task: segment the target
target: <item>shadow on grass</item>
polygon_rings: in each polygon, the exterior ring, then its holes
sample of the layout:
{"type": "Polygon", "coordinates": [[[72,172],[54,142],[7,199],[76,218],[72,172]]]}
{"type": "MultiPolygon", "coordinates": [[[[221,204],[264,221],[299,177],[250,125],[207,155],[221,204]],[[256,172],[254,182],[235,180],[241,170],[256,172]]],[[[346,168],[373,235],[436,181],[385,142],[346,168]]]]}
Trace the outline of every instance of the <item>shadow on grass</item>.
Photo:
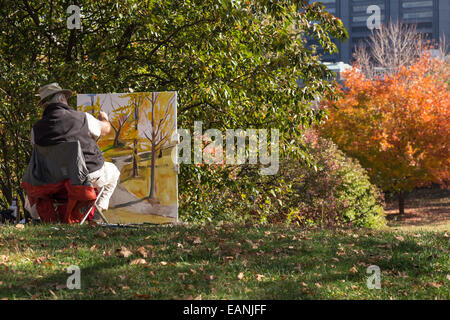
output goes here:
{"type": "Polygon", "coordinates": [[[405,273],[409,275],[408,283],[414,283],[415,277],[434,272],[434,276],[445,277],[445,273],[433,269],[433,264],[438,258],[412,240],[396,241],[392,234],[356,238],[329,231],[319,231],[307,239],[292,241],[292,235],[281,238],[264,235],[264,229],[249,229],[245,228],[224,232],[206,228],[161,227],[147,228],[135,231],[109,230],[106,238],[95,236],[101,230],[87,227],[69,228],[56,225],[57,230],[41,227],[31,230],[27,240],[19,241],[20,233],[11,239],[7,236],[2,239],[15,241],[9,245],[13,249],[18,246],[19,251],[29,248],[39,255],[55,255],[53,261],[80,262],[82,290],[56,290],[57,285],[64,285],[69,275],[65,272],[66,264],[59,270],[46,270],[44,265],[30,264],[14,267],[0,286],[0,296],[12,296],[20,298],[29,298],[36,294],[51,298],[50,289],[60,298],[89,299],[95,298],[100,299],[136,298],[163,299],[183,298],[200,294],[204,297],[229,297],[237,299],[330,299],[329,286],[346,290],[343,286],[355,284],[364,289],[367,277],[366,267],[373,264],[380,267],[383,275],[405,273]],[[136,253],[136,247],[150,245],[151,256],[147,258],[148,265],[130,265],[130,261],[140,257],[136,253]],[[115,257],[115,250],[123,245],[132,250],[135,254],[128,258],[115,257]],[[242,281],[236,278],[241,271],[246,275],[242,281]],[[102,255],[103,250],[111,250],[111,256],[102,255]],[[99,247],[91,253],[89,248],[95,244],[99,247]],[[355,265],[358,272],[349,272],[355,265]],[[259,282],[258,275],[265,277],[259,282]],[[201,242],[195,239],[201,236],[201,242]]]}

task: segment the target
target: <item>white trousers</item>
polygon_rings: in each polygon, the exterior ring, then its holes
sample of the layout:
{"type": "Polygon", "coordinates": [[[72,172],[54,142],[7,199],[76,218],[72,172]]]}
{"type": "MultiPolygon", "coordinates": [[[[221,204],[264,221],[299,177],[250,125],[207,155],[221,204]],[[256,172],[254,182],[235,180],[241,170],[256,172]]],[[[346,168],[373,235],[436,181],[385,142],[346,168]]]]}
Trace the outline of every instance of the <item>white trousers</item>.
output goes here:
{"type": "Polygon", "coordinates": [[[115,189],[118,182],[120,176],[120,172],[116,166],[112,163],[105,161],[104,166],[100,169],[96,171],[89,174],[88,177],[92,182],[94,186],[99,189],[104,186],[104,190],[97,202],[98,207],[103,210],[107,210],[109,206],[109,201],[115,189]]]}

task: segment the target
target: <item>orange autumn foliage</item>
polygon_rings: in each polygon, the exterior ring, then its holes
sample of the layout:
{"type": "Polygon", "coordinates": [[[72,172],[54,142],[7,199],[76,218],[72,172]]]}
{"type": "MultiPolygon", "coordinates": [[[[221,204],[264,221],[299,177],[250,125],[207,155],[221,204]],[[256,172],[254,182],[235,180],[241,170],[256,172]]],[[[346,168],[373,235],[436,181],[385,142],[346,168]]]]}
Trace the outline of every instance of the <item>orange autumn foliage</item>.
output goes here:
{"type": "Polygon", "coordinates": [[[432,59],[425,54],[417,63],[407,68],[403,67],[393,75],[382,78],[368,79],[360,72],[354,69],[346,73],[344,85],[339,89],[342,97],[336,101],[328,101],[326,105],[329,111],[329,117],[321,130],[324,135],[330,138],[347,154],[358,159],[363,167],[367,168],[373,181],[386,191],[398,192],[411,190],[416,187],[434,183],[448,186],[450,179],[450,117],[449,64],[442,60],[432,59]]]}

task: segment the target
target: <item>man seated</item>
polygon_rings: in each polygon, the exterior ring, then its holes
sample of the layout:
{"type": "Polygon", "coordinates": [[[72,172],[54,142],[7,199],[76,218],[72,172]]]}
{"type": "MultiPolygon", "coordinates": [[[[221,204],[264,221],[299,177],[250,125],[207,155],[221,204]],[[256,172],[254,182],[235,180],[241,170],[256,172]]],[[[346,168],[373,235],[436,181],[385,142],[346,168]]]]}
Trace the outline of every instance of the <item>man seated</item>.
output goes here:
{"type": "Polygon", "coordinates": [[[70,141],[79,141],[85,160],[86,166],[89,172],[88,177],[94,187],[98,188],[105,187],[97,202],[96,209],[101,212],[108,209],[110,199],[116,187],[120,174],[120,172],[113,163],[106,162],[96,142],[96,139],[109,133],[111,129],[106,113],[100,112],[99,119],[97,119],[89,113],[77,111],[69,106],[67,100],[73,95],[71,90],[63,89],[56,83],[51,83],[40,88],[39,92],[40,100],[39,105],[41,105],[43,110],[43,117],[33,125],[31,136],[31,143],[41,146],[48,146],[70,141]]]}

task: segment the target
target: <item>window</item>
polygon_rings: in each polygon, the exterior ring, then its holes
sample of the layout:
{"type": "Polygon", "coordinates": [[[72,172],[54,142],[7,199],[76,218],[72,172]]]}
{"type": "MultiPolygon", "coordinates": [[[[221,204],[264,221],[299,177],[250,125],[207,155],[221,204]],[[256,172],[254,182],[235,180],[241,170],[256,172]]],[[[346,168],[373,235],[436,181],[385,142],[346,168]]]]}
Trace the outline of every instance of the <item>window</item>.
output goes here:
{"type": "Polygon", "coordinates": [[[431,18],[433,17],[433,13],[430,9],[430,11],[426,10],[428,11],[414,12],[403,13],[403,18],[406,19],[412,19],[427,18],[431,18]]]}
{"type": "Polygon", "coordinates": [[[432,0],[428,0],[426,1],[422,1],[404,2],[402,3],[402,7],[405,8],[410,8],[427,7],[431,7],[433,6],[433,2],[432,0]]]}

